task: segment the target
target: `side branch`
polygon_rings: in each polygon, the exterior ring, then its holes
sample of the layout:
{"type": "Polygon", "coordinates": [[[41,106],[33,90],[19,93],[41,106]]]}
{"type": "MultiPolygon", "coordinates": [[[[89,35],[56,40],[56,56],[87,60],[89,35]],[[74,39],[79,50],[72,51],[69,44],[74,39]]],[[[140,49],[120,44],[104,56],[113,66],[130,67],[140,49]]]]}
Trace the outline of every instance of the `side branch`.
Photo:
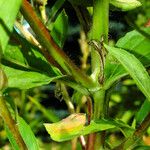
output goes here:
{"type": "Polygon", "coordinates": [[[95,83],[92,80],[92,79],[87,76],[82,72],[81,71],[70,59],[59,46],[55,43],[53,39],[44,25],[38,17],[34,11],[30,4],[27,0],[23,0],[21,8],[21,12],[30,25],[33,30],[37,36],[40,43],[43,47],[47,49],[49,53],[62,68],[66,71],[68,75],[72,75],[75,79],[76,81],[81,83],[81,84],[87,88],[93,88],[95,87],[95,83]]]}

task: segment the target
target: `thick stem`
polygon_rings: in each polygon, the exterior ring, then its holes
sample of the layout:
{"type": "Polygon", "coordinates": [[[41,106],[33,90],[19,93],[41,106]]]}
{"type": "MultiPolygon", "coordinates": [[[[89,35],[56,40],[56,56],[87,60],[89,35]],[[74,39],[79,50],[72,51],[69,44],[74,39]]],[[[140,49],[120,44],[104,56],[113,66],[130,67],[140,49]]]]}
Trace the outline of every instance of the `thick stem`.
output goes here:
{"type": "MultiPolygon", "coordinates": [[[[97,40],[100,41],[102,37],[104,38],[104,42],[107,43],[108,41],[108,36],[109,18],[109,0],[94,0],[93,13],[93,24],[91,32],[91,39],[97,40]]],[[[93,119],[99,119],[100,117],[104,117],[104,112],[103,107],[105,96],[105,92],[102,88],[101,90],[97,91],[93,94],[94,102],[94,115],[93,119]]],[[[103,74],[102,69],[101,62],[100,58],[101,59],[99,52],[92,48],[91,51],[91,59],[92,73],[92,77],[97,83],[99,80],[100,73],[101,74],[103,74]]],[[[89,144],[94,150],[94,145],[96,145],[95,149],[96,148],[99,147],[100,149],[100,141],[97,143],[95,143],[96,139],[100,139],[99,138],[97,133],[97,138],[96,135],[92,134],[91,137],[90,144],[89,144]]]]}
{"type": "Polygon", "coordinates": [[[94,93],[93,98],[94,96],[94,120],[96,119],[100,119],[98,118],[102,117],[100,118],[104,117],[104,105],[103,107],[105,96],[105,90],[102,89],[94,93]]]}
{"type": "Polygon", "coordinates": [[[88,88],[93,88],[95,87],[95,83],[87,76],[82,72],[81,71],[69,58],[60,47],[56,44],[46,28],[37,16],[36,14],[29,3],[25,0],[23,0],[22,6],[21,7],[21,11],[23,15],[30,25],[33,30],[37,36],[41,45],[48,50],[49,53],[56,61],[67,73],[68,74],[73,76],[77,82],[79,82],[84,86],[88,88]]]}
{"type": "Polygon", "coordinates": [[[8,127],[13,135],[16,141],[16,142],[21,150],[26,150],[27,148],[19,132],[14,120],[13,120],[11,115],[6,105],[5,101],[1,95],[0,97],[0,114],[3,119],[5,123],[8,127]]]}
{"type": "MultiPolygon", "coordinates": [[[[108,42],[108,30],[109,24],[108,26],[109,20],[109,0],[94,0],[93,13],[93,24],[91,33],[92,35],[91,39],[99,40],[99,42],[102,36],[103,36],[105,44],[106,43],[108,42]]],[[[103,117],[103,105],[105,96],[105,92],[103,89],[94,93],[94,119],[99,119],[97,118],[103,117]]],[[[91,54],[92,71],[97,73],[95,73],[94,72],[97,82],[99,77],[101,64],[97,62],[100,62],[100,58],[98,53],[99,52],[94,49],[92,49],[91,54]]]]}
{"type": "MultiPolygon", "coordinates": [[[[102,37],[104,38],[104,42],[107,43],[108,41],[108,36],[109,20],[109,0],[94,0],[93,15],[93,24],[91,32],[91,39],[97,40],[100,41],[102,37]]],[[[97,82],[99,77],[100,71],[101,66],[102,68],[100,61],[100,57],[98,51],[92,48],[91,53],[91,60],[92,72],[92,76],[97,82]]]]}
{"type": "MultiPolygon", "coordinates": [[[[104,112],[103,108],[105,107],[103,107],[105,96],[105,90],[102,89],[98,91],[93,94],[94,104],[94,112],[93,119],[95,120],[101,118],[99,117],[104,117],[104,112]]],[[[90,134],[88,138],[88,141],[87,148],[85,149],[90,150],[99,149],[100,147],[100,143],[101,145],[99,134],[93,133],[95,134],[90,134]]]]}
{"type": "Polygon", "coordinates": [[[93,40],[94,39],[101,40],[99,39],[103,36],[105,44],[106,43],[108,42],[108,35],[109,19],[109,0],[94,0],[93,17],[92,35],[93,40]]]}

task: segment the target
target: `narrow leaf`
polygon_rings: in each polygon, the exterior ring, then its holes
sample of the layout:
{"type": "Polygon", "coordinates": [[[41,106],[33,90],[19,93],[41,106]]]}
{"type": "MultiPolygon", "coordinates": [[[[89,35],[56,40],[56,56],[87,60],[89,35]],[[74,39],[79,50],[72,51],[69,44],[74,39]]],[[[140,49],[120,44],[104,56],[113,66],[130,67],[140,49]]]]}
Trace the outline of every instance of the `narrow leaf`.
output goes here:
{"type": "Polygon", "coordinates": [[[39,147],[36,139],[33,132],[32,131],[30,127],[23,119],[24,118],[22,118],[18,116],[17,117],[17,123],[19,130],[20,133],[24,141],[27,146],[28,150],[39,150],[39,147]]]}
{"type": "Polygon", "coordinates": [[[40,53],[38,48],[32,45],[24,39],[18,35],[19,34],[14,33],[15,37],[11,39],[4,52],[2,62],[3,66],[2,67],[8,79],[8,87],[13,87],[23,89],[27,89],[47,84],[48,84],[53,80],[62,77],[61,73],[57,68],[50,65],[46,60],[42,54],[40,53]]]}
{"type": "Polygon", "coordinates": [[[54,23],[54,26],[51,32],[51,34],[57,44],[61,47],[63,47],[65,41],[67,36],[68,26],[68,17],[65,11],[63,10],[59,15],[54,23]]]}
{"type": "Polygon", "coordinates": [[[20,150],[20,149],[17,143],[16,142],[14,137],[13,136],[13,135],[5,123],[5,130],[8,138],[10,142],[13,149],[16,150],[20,150]]]}
{"type": "Polygon", "coordinates": [[[148,114],[150,111],[150,101],[146,100],[145,100],[141,107],[137,113],[137,114],[135,118],[136,120],[136,124],[139,125],[144,119],[148,114]]]}
{"type": "MultiPolygon", "coordinates": [[[[52,23],[54,20],[58,12],[62,6],[64,4],[65,0],[57,0],[53,6],[51,10],[50,16],[49,17],[48,24],[51,24],[52,24],[52,23]]],[[[52,28],[51,27],[54,26],[52,25],[53,26],[49,25],[52,26],[49,28],[51,31],[52,28]]]]}
{"type": "Polygon", "coordinates": [[[134,150],[150,150],[150,146],[144,146],[140,145],[142,146],[138,146],[133,149],[134,150]]]}
{"type": "Polygon", "coordinates": [[[22,0],[6,0],[8,1],[4,0],[0,0],[0,35],[1,33],[0,38],[0,43],[3,51],[4,51],[8,42],[9,38],[10,35],[13,29],[13,25],[17,14],[19,10],[22,0]]]}
{"type": "MultiPolygon", "coordinates": [[[[143,35],[138,32],[139,31],[134,30],[132,31],[127,33],[125,36],[118,40],[116,47],[118,47],[124,49],[125,49],[133,54],[141,61],[143,65],[147,67],[150,66],[150,53],[149,49],[150,45],[150,40],[148,39],[143,35]]],[[[107,89],[115,82],[119,79],[123,77],[128,74],[128,73],[120,63],[117,62],[119,61],[112,60],[110,56],[108,55],[106,60],[105,69],[105,88],[107,89]]],[[[148,34],[149,32],[150,34],[150,28],[143,28],[143,31],[148,34]]]]}
{"type": "Polygon", "coordinates": [[[48,84],[53,80],[58,78],[56,77],[50,77],[46,75],[36,72],[30,71],[23,71],[18,69],[14,69],[6,66],[2,66],[3,69],[7,76],[8,80],[8,87],[12,88],[27,89],[40,86],[48,84]]]}
{"type": "Polygon", "coordinates": [[[146,70],[140,61],[132,54],[122,49],[113,47],[109,47],[109,46],[105,44],[105,48],[109,51],[110,54],[120,62],[130,75],[135,81],[137,85],[139,88],[148,99],[150,102],[150,78],[146,70]]]}
{"type": "MultiPolygon", "coordinates": [[[[128,33],[123,37],[118,40],[116,44],[116,47],[122,48],[128,51],[133,54],[141,61],[144,66],[149,66],[150,64],[150,49],[149,51],[150,43],[150,39],[147,38],[142,34],[135,30],[132,31],[128,33]]],[[[150,34],[150,28],[143,28],[142,31],[146,33],[144,34],[150,34]]]]}

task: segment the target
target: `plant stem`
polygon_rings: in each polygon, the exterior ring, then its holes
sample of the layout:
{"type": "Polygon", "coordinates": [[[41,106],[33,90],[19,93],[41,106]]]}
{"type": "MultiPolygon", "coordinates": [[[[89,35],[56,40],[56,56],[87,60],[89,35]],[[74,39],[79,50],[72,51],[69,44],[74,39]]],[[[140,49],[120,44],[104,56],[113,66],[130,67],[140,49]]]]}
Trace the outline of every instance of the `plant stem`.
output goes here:
{"type": "MultiPolygon", "coordinates": [[[[108,42],[108,31],[109,13],[109,0],[96,0],[94,1],[93,14],[93,18],[92,35],[92,39],[100,40],[102,36],[103,36],[105,44],[106,43],[108,42]]],[[[97,119],[103,116],[103,106],[105,95],[105,91],[102,89],[94,93],[93,97],[94,99],[94,119],[97,119]]],[[[97,72],[95,76],[97,78],[98,78],[100,69],[99,70],[100,66],[101,68],[100,63],[96,63],[100,61],[99,59],[100,59],[98,52],[94,49],[93,48],[91,52],[92,66],[92,71],[97,72]]]]}
{"type": "MultiPolygon", "coordinates": [[[[109,0],[94,0],[93,13],[93,24],[91,32],[91,39],[100,41],[102,37],[104,38],[104,42],[107,43],[108,41],[108,36],[109,20],[109,0]]],[[[94,48],[92,48],[91,51],[91,60],[92,72],[92,76],[97,82],[98,80],[101,69],[100,71],[101,66],[102,68],[100,61],[100,57],[98,51],[94,50],[94,48]]]]}
{"type": "Polygon", "coordinates": [[[93,97],[94,99],[94,114],[93,119],[96,120],[94,119],[99,119],[101,116],[101,118],[104,117],[104,111],[103,107],[105,96],[105,90],[102,89],[94,93],[93,97]]]}
{"type": "Polygon", "coordinates": [[[67,90],[65,85],[62,83],[60,83],[61,89],[62,91],[62,95],[65,102],[67,106],[69,111],[71,114],[74,113],[75,113],[75,109],[73,103],[72,103],[67,90]]]}
{"type": "MultiPolygon", "coordinates": [[[[94,109],[93,120],[99,119],[100,117],[104,117],[104,111],[103,109],[104,105],[103,107],[105,96],[105,90],[102,89],[98,91],[93,94],[94,104],[94,109]]],[[[93,150],[99,148],[101,143],[100,140],[99,134],[93,133],[94,134],[90,134],[88,138],[88,141],[87,148],[85,149],[89,150],[93,150]]]]}
{"type": "Polygon", "coordinates": [[[30,25],[33,30],[37,36],[41,45],[48,50],[49,53],[56,61],[67,73],[68,74],[73,76],[77,82],[79,82],[84,86],[88,88],[95,88],[95,84],[91,78],[90,78],[82,72],[81,71],[71,60],[57,44],[56,44],[46,28],[37,16],[36,14],[29,3],[25,0],[23,0],[22,6],[21,7],[21,11],[23,15],[30,25]]]}
{"type": "MultiPolygon", "coordinates": [[[[100,41],[102,37],[104,38],[104,42],[107,43],[108,41],[108,36],[109,18],[109,0],[94,0],[93,13],[93,24],[91,32],[91,39],[100,41]]],[[[104,112],[103,107],[105,96],[105,90],[101,89],[98,91],[97,91],[93,94],[94,104],[94,114],[93,119],[99,119],[99,118],[104,116],[104,112]]],[[[104,73],[101,71],[102,66],[100,58],[101,59],[99,52],[92,48],[91,51],[91,60],[92,74],[92,78],[95,79],[96,82],[99,82],[99,75],[104,73]]],[[[90,147],[86,149],[90,150],[90,148],[93,149],[95,144],[97,146],[94,148],[100,147],[100,141],[99,143],[95,143],[97,136],[96,138],[96,134],[90,134],[91,138],[89,142],[90,147]]]]}
{"type": "Polygon", "coordinates": [[[94,39],[101,40],[99,39],[103,36],[105,44],[106,43],[108,42],[108,35],[109,19],[109,0],[94,0],[93,17],[93,21],[92,34],[92,38],[94,39]]]}
{"type": "Polygon", "coordinates": [[[72,5],[75,11],[81,26],[83,31],[84,31],[87,36],[87,33],[90,29],[90,17],[89,13],[85,7],[79,6],[76,5],[71,2],[70,2],[72,5]]]}
{"type": "Polygon", "coordinates": [[[87,97],[87,102],[88,116],[88,123],[89,125],[91,121],[93,116],[92,117],[93,112],[93,108],[92,101],[90,97],[87,97]]]}
{"type": "Polygon", "coordinates": [[[13,119],[8,109],[5,101],[1,95],[0,98],[0,114],[6,124],[10,130],[16,141],[16,142],[21,150],[26,150],[27,148],[19,132],[14,120],[13,119]]]}

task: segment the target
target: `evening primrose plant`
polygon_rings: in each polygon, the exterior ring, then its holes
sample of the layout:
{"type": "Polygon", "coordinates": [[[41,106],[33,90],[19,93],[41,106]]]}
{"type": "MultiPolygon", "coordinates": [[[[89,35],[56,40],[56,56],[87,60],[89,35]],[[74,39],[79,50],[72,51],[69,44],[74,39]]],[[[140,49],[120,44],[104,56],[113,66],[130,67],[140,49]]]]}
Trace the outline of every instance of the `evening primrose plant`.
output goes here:
{"type": "MultiPolygon", "coordinates": [[[[123,37],[118,40],[114,46],[109,46],[109,12],[111,8],[120,11],[129,11],[141,6],[141,2],[137,0],[96,0],[92,1],[78,0],[56,0],[51,9],[47,11],[47,0],[31,0],[31,3],[26,0],[0,0],[0,49],[1,55],[0,78],[0,114],[4,122],[5,131],[13,149],[17,150],[22,149],[36,150],[40,149],[38,142],[30,127],[15,109],[11,107],[6,100],[5,95],[5,91],[10,88],[17,88],[21,90],[26,90],[44,85],[48,85],[52,82],[56,83],[55,95],[66,103],[70,115],[62,120],[59,120],[53,113],[48,111],[30,95],[28,99],[34,103],[44,115],[48,118],[49,122],[44,123],[45,128],[50,135],[51,139],[57,142],[71,141],[72,149],[76,149],[79,140],[82,149],[90,150],[107,149],[122,150],[133,149],[139,145],[140,141],[150,125],[150,106],[150,90],[150,78],[146,68],[150,66],[150,53],[149,49],[150,45],[150,28],[140,28],[129,32],[123,37]],[[111,93],[116,86],[120,79],[128,75],[133,79],[138,88],[145,95],[145,100],[133,120],[132,126],[118,119],[109,117],[110,101],[111,93]],[[63,50],[63,47],[68,35],[67,30],[69,26],[67,13],[64,8],[69,3],[75,11],[81,26],[81,38],[79,42],[82,54],[81,61],[81,67],[76,65],[63,50]],[[124,137],[122,141],[116,145],[110,142],[109,135],[114,131],[119,131],[124,137]],[[67,87],[73,89],[73,94],[71,97],[67,87]],[[26,25],[30,25],[30,30],[26,29],[26,25]],[[81,109],[86,107],[85,112],[81,109]],[[77,103],[74,105],[73,100],[77,103]]],[[[145,147],[140,145],[141,149],[145,147]]]]}

